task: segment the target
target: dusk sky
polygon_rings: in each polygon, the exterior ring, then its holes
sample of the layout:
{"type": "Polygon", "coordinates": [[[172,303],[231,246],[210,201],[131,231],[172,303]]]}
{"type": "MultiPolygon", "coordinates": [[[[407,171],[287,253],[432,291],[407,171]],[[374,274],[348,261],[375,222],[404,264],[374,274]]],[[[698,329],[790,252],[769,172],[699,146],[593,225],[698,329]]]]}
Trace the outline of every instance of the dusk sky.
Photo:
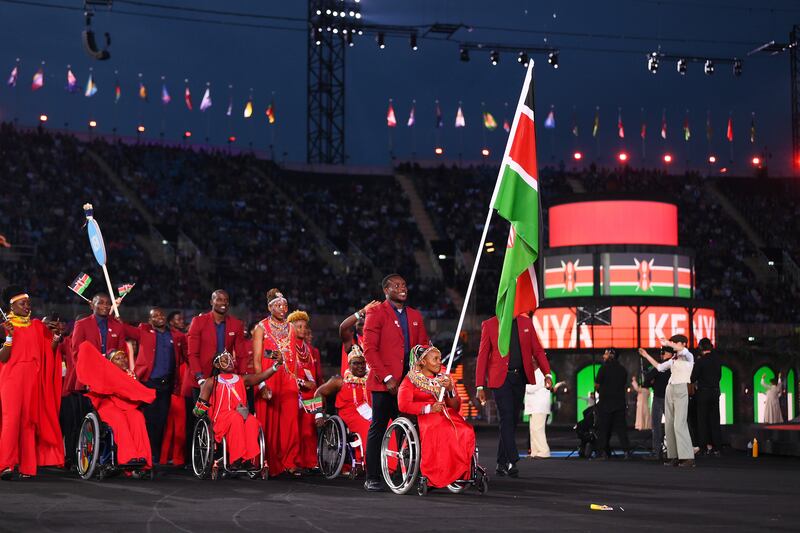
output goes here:
{"type": "MultiPolygon", "coordinates": [[[[365,23],[424,25],[436,22],[462,23],[473,28],[459,30],[448,43],[420,38],[418,51],[412,53],[407,37],[388,37],[386,50],[379,50],[373,37],[363,36],[347,53],[347,155],[350,163],[361,165],[387,165],[389,160],[386,114],[388,99],[393,98],[399,124],[392,134],[396,157],[432,159],[437,137],[449,159],[477,160],[483,145],[499,156],[507,138],[501,127],[492,133],[481,129],[481,102],[502,126],[507,101],[511,118],[524,74],[513,53],[503,54],[499,66],[491,67],[488,52],[473,52],[469,63],[460,62],[458,41],[491,42],[517,46],[551,46],[560,49],[560,69],[551,69],[544,55],[534,55],[540,165],[569,159],[576,148],[607,165],[620,148],[629,151],[634,167],[643,164],[640,131],[643,115],[647,125],[646,164],[657,165],[665,152],[673,154],[677,163],[700,167],[711,152],[727,163],[732,151],[724,133],[730,113],[734,123],[733,170],[750,173],[749,158],[768,149],[771,175],[790,173],[791,124],[789,55],[746,55],[749,51],[770,40],[787,43],[792,21],[800,17],[800,4],[790,0],[741,1],[705,0],[520,1],[484,2],[473,0],[361,1],[365,23]],[[690,63],[685,77],[677,74],[674,60],[663,60],[656,76],[647,71],[645,54],[659,49],[668,55],[743,58],[743,76],[734,78],[730,64],[717,64],[714,76],[704,76],[702,63],[690,63]],[[405,125],[412,99],[417,100],[417,123],[412,132],[405,125]],[[439,98],[444,117],[444,129],[434,129],[434,101],[439,98]],[[459,100],[466,116],[466,129],[456,130],[453,126],[459,100]],[[544,130],[543,123],[551,104],[555,112],[556,130],[544,130]],[[597,140],[590,136],[596,106],[600,106],[600,128],[597,140]],[[712,113],[713,137],[710,146],[706,139],[706,112],[712,113]],[[617,115],[621,107],[626,139],[617,137],[617,115]],[[663,110],[668,120],[668,140],[659,138],[663,110]],[[688,143],[683,140],[682,128],[687,112],[692,135],[688,143]],[[755,113],[756,140],[749,143],[751,113],[755,113]],[[573,111],[579,127],[579,138],[571,136],[573,111]]],[[[197,143],[209,135],[212,144],[224,144],[229,134],[237,135],[237,146],[266,149],[273,133],[277,152],[290,161],[305,161],[307,32],[303,20],[272,20],[174,11],[117,0],[111,13],[100,12],[92,24],[100,38],[106,30],[112,35],[111,61],[93,61],[82,51],[80,33],[84,26],[81,10],[64,10],[40,5],[81,7],[83,2],[60,0],[0,0],[0,118],[34,126],[41,112],[49,115],[48,127],[85,131],[89,118],[97,119],[100,133],[110,133],[115,124],[121,134],[134,135],[137,123],[146,125],[146,137],[158,139],[163,124],[165,137],[176,141],[187,128],[197,143]],[[285,28],[255,28],[134,16],[134,12],[285,28]],[[44,89],[31,91],[31,77],[44,59],[46,77],[44,89]],[[79,94],[69,94],[64,90],[68,63],[79,80],[79,94]],[[82,96],[90,66],[100,91],[92,99],[82,96]],[[263,112],[274,95],[278,123],[269,131],[263,112]],[[211,84],[213,107],[202,114],[197,109],[207,82],[211,84]],[[21,62],[19,82],[14,90],[4,84],[18,57],[21,62]],[[196,110],[188,112],[183,103],[184,79],[188,77],[196,110]],[[253,119],[245,120],[241,114],[252,87],[255,106],[253,119]],[[136,96],[139,72],[148,88],[149,102],[144,104],[136,96]],[[161,76],[165,76],[172,101],[167,107],[160,104],[161,76]],[[118,70],[123,98],[114,105],[114,70],[118,70]],[[225,117],[231,83],[234,117],[225,117]]],[[[287,2],[153,0],[154,3],[306,19],[307,3],[298,0],[287,2]]]]}

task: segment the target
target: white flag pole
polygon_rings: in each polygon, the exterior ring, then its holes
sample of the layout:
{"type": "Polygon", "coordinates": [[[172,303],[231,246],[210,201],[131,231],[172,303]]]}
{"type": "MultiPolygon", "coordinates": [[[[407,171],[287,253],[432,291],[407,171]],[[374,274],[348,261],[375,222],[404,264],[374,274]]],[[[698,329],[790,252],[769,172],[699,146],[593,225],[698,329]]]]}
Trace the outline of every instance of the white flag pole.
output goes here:
{"type": "MultiPolygon", "coordinates": [[[[527,71],[509,135],[490,202],[480,241],[464,301],[462,307],[458,324],[454,337],[445,374],[450,374],[459,337],[462,329],[473,288],[493,212],[493,207],[499,192],[505,162],[510,152],[520,116],[520,109],[528,92],[531,80],[534,60],[530,59],[527,71]]],[[[444,389],[439,393],[439,401],[443,401],[444,389]]]]}

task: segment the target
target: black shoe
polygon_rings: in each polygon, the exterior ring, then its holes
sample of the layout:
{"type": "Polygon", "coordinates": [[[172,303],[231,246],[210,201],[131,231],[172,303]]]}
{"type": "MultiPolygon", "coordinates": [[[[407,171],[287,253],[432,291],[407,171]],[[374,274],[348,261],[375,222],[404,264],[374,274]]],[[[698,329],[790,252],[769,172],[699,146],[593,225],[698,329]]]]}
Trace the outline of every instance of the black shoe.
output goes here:
{"type": "Polygon", "coordinates": [[[8,481],[13,479],[15,474],[14,469],[13,469],[9,467],[4,470],[0,474],[0,479],[4,481],[8,481]]]}
{"type": "Polygon", "coordinates": [[[519,476],[519,470],[514,463],[509,463],[507,470],[508,476],[512,478],[518,478],[519,476]]]}
{"type": "Polygon", "coordinates": [[[682,459],[684,460],[679,460],[677,464],[678,467],[685,467],[694,468],[695,466],[695,460],[693,459],[682,459]]]}
{"type": "Polygon", "coordinates": [[[381,482],[377,480],[368,480],[364,483],[364,487],[367,492],[384,492],[384,488],[381,482]]]}
{"type": "Polygon", "coordinates": [[[502,477],[508,475],[508,470],[507,466],[501,464],[497,464],[496,471],[496,475],[502,477]]]}
{"type": "Polygon", "coordinates": [[[710,449],[706,451],[706,455],[710,457],[717,457],[717,458],[721,457],[721,452],[717,449],[710,449]]]}
{"type": "Polygon", "coordinates": [[[678,459],[671,459],[667,458],[663,463],[664,466],[677,466],[678,464],[678,459]]]}

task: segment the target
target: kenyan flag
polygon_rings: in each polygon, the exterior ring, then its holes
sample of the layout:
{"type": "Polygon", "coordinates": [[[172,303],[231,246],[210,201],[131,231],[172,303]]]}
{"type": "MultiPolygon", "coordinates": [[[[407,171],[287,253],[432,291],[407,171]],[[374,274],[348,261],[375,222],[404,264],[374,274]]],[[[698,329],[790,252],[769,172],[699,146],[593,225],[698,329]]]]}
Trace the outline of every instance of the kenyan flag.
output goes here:
{"type": "Polygon", "coordinates": [[[496,312],[499,322],[499,347],[502,354],[508,354],[512,321],[518,314],[536,309],[538,302],[538,285],[536,280],[535,263],[538,258],[540,242],[540,209],[538,173],[537,169],[534,106],[534,87],[531,62],[528,69],[507,144],[499,178],[501,183],[493,204],[499,215],[509,221],[511,225],[496,301],[496,312]]]}

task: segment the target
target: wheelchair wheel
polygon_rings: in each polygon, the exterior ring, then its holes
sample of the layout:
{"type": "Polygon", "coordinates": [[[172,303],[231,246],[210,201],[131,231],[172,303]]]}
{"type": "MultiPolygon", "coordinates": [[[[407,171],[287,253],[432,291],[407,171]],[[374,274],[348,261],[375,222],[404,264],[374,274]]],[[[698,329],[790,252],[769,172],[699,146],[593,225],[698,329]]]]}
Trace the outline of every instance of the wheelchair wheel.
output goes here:
{"type": "Polygon", "coordinates": [[[470,472],[468,473],[470,480],[457,481],[447,486],[447,489],[452,493],[456,493],[456,494],[464,492],[471,484],[470,479],[471,480],[475,480],[475,477],[477,473],[477,449],[471,458],[470,465],[470,472]]]}
{"type": "Polygon", "coordinates": [[[406,494],[416,483],[420,472],[421,450],[419,435],[415,426],[408,418],[399,417],[390,424],[385,433],[381,445],[381,467],[384,480],[391,491],[397,494],[406,494]],[[389,466],[389,457],[396,459],[397,463],[393,471],[389,466]],[[392,441],[397,445],[396,452],[389,447],[392,441]]]}
{"type": "Polygon", "coordinates": [[[77,470],[80,477],[85,480],[91,479],[97,466],[100,450],[100,423],[98,415],[94,412],[90,412],[85,417],[80,427],[76,453],[77,470]]]}
{"type": "Polygon", "coordinates": [[[201,418],[196,422],[193,434],[192,445],[191,449],[192,453],[192,468],[195,476],[201,479],[207,479],[211,474],[214,461],[214,444],[215,446],[213,431],[207,418],[201,418]]]}
{"type": "Polygon", "coordinates": [[[317,453],[318,457],[318,464],[323,475],[327,479],[334,479],[339,476],[343,467],[347,454],[347,429],[342,419],[335,415],[328,418],[319,433],[317,453]]]}
{"type": "Polygon", "coordinates": [[[259,438],[258,436],[260,450],[259,457],[259,469],[253,470],[247,472],[248,477],[253,480],[259,477],[264,480],[268,480],[268,469],[265,465],[266,461],[265,462],[266,447],[264,433],[260,426],[259,428],[259,438]]]}

